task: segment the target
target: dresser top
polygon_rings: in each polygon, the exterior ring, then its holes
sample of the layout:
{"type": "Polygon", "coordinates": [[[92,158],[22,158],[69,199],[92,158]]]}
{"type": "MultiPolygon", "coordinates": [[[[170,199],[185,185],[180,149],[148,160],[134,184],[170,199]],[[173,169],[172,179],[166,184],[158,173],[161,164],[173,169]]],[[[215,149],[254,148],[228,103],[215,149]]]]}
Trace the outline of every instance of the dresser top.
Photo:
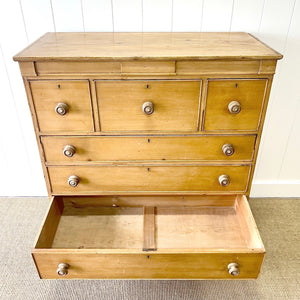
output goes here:
{"type": "Polygon", "coordinates": [[[91,32],[87,33],[47,33],[15,56],[14,61],[43,61],[56,60],[65,61],[88,60],[101,60],[105,61],[114,60],[196,60],[229,59],[240,60],[263,59],[281,59],[282,55],[269,47],[250,34],[237,32],[233,33],[211,33],[207,32],[199,33],[102,33],[91,32]]]}

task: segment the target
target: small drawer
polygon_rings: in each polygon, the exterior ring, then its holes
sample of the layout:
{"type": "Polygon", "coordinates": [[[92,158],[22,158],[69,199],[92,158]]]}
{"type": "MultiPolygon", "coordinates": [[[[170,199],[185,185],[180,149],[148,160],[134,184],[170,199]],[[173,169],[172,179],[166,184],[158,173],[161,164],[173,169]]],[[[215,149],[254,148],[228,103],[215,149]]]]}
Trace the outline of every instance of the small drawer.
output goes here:
{"type": "Polygon", "coordinates": [[[245,192],[247,187],[249,173],[250,169],[250,165],[236,166],[216,166],[211,165],[193,166],[154,166],[156,165],[146,166],[111,165],[103,166],[77,166],[52,166],[48,167],[48,171],[53,195],[84,194],[93,194],[91,195],[118,193],[152,193],[156,194],[161,193],[182,193],[217,192],[221,193],[228,192],[245,192]]]}
{"type": "Polygon", "coordinates": [[[50,207],[32,254],[41,279],[74,279],[78,278],[97,279],[193,279],[234,279],[257,278],[265,252],[262,242],[246,198],[242,195],[221,196],[154,196],[72,197],[53,197],[50,207]]]}
{"type": "Polygon", "coordinates": [[[206,161],[210,160],[229,161],[251,161],[253,154],[256,135],[249,135],[241,136],[234,135],[230,136],[186,136],[182,137],[174,136],[145,136],[133,137],[117,136],[113,137],[97,136],[84,137],[80,136],[43,136],[41,138],[46,160],[48,164],[83,162],[88,162],[92,163],[106,161],[180,161],[206,161]]]}
{"type": "Polygon", "coordinates": [[[203,130],[208,131],[230,131],[234,130],[243,131],[257,131],[259,125],[261,116],[263,103],[264,99],[268,80],[264,79],[241,79],[237,80],[209,80],[207,89],[204,121],[203,130]]]}
{"type": "Polygon", "coordinates": [[[96,81],[96,87],[98,106],[99,110],[101,131],[106,132],[111,132],[115,131],[124,132],[135,132],[152,131],[159,132],[176,131],[180,132],[197,131],[199,110],[199,104],[201,81],[129,81],[119,81],[96,81]]]}
{"type": "Polygon", "coordinates": [[[42,80],[40,81],[30,81],[31,92],[38,122],[39,130],[44,133],[59,132],[89,132],[94,131],[89,83],[87,80],[42,80]]]}

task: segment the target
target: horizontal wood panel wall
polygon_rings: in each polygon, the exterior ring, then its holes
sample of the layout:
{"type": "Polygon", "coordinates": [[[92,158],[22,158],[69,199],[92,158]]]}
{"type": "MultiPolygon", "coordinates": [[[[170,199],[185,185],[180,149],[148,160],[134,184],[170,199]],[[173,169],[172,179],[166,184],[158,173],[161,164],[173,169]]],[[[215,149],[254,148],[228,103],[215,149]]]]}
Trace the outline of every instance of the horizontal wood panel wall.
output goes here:
{"type": "Polygon", "coordinates": [[[253,183],[252,196],[300,196],[300,179],[298,171],[300,167],[300,135],[300,86],[298,82],[300,75],[300,1],[292,0],[281,1],[261,0],[168,0],[164,1],[152,0],[133,0],[123,1],[119,0],[87,1],[75,0],[71,2],[66,0],[12,0],[0,3],[0,77],[1,81],[0,140],[0,196],[18,196],[47,195],[32,124],[24,89],[17,63],[12,61],[12,56],[46,32],[51,31],[194,31],[244,31],[252,33],[284,55],[284,59],[278,63],[277,73],[275,76],[253,183]]]}

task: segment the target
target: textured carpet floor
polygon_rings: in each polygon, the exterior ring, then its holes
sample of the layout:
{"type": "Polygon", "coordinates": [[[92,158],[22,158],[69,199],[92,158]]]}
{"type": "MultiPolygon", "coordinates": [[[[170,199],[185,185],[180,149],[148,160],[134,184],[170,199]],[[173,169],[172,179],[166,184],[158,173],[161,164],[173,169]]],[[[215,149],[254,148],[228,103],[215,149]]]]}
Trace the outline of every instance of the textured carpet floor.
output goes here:
{"type": "Polygon", "coordinates": [[[30,255],[31,249],[48,206],[48,198],[0,198],[0,300],[10,299],[32,300],[45,299],[77,299],[99,299],[108,300],[131,299],[129,300],[141,299],[145,300],[176,299],[180,300],[207,299],[300,299],[300,239],[299,235],[300,219],[300,199],[251,199],[250,204],[259,229],[267,251],[259,280],[217,281],[198,281],[178,280],[172,281],[164,280],[160,281],[134,280],[40,280],[30,255]]]}

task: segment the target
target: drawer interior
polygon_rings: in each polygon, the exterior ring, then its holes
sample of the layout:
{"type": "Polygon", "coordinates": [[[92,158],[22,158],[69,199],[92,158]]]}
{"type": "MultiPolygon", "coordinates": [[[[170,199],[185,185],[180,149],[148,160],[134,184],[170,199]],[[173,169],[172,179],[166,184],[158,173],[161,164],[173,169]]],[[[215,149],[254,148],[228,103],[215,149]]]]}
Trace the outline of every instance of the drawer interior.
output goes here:
{"type": "Polygon", "coordinates": [[[263,252],[264,248],[262,243],[246,198],[242,195],[202,196],[189,195],[185,196],[107,196],[82,197],[78,196],[53,198],[35,248],[63,249],[102,249],[115,251],[117,249],[145,252],[149,251],[192,252],[196,249],[207,251],[219,251],[223,249],[236,250],[243,252],[252,251],[263,252]]]}

